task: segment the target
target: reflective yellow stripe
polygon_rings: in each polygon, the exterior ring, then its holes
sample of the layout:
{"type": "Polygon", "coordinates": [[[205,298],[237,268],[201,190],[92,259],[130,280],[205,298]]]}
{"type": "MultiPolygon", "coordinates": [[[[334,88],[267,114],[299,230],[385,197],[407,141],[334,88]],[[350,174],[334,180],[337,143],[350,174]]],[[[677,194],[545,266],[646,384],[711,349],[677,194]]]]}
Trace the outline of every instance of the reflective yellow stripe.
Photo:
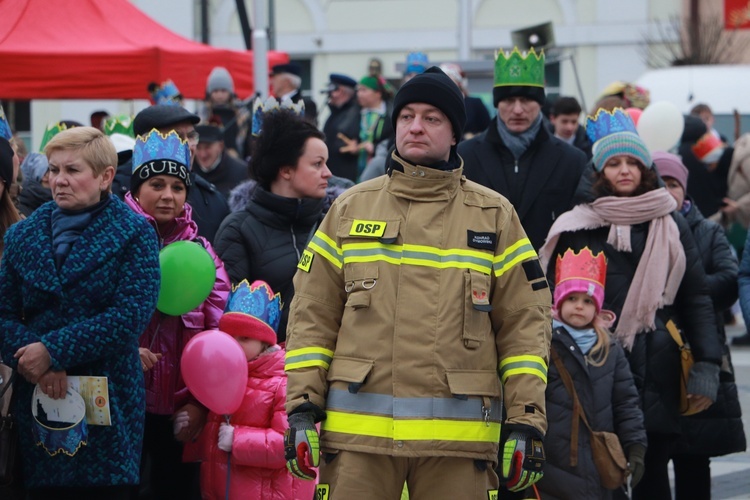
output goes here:
{"type": "Polygon", "coordinates": [[[313,367],[321,367],[328,371],[334,352],[328,349],[316,347],[309,347],[288,351],[285,356],[285,371],[288,371],[302,368],[313,367]]]}
{"type": "Polygon", "coordinates": [[[500,255],[494,258],[493,265],[496,277],[500,277],[506,272],[519,263],[528,259],[538,257],[528,238],[523,238],[509,247],[500,255]]]}
{"type": "Polygon", "coordinates": [[[469,421],[426,419],[403,420],[380,416],[344,413],[328,410],[326,420],[321,423],[324,431],[368,436],[403,441],[422,441],[426,440],[498,443],[500,435],[500,423],[490,422],[489,426],[483,421],[469,421]]]}
{"type": "Polygon", "coordinates": [[[308,245],[308,247],[340,269],[342,268],[342,252],[335,242],[324,233],[318,229],[308,245]]]}
{"type": "Polygon", "coordinates": [[[499,370],[502,382],[505,383],[510,376],[521,374],[528,374],[540,377],[546,384],[547,380],[547,372],[548,368],[543,358],[532,355],[522,355],[520,356],[514,356],[503,359],[499,364],[499,370]]]}
{"type": "Polygon", "coordinates": [[[407,244],[403,245],[386,244],[378,242],[366,242],[364,243],[351,243],[342,245],[343,263],[347,263],[384,261],[394,265],[411,265],[444,269],[448,268],[471,269],[488,274],[492,273],[492,255],[484,252],[454,248],[450,249],[441,249],[434,247],[407,244]]]}

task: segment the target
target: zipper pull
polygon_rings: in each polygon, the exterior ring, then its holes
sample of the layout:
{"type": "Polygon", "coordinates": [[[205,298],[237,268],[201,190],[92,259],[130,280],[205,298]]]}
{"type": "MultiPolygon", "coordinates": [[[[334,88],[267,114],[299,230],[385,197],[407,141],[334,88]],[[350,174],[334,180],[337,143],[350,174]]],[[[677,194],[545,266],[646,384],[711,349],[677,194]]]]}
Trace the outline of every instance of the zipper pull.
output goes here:
{"type": "Polygon", "coordinates": [[[490,426],[489,417],[490,419],[491,400],[487,397],[482,397],[482,407],[481,409],[485,425],[488,427],[490,426]]]}
{"type": "Polygon", "coordinates": [[[516,159],[515,163],[514,172],[515,173],[517,174],[519,170],[518,169],[518,162],[516,159]]]}
{"type": "Polygon", "coordinates": [[[555,212],[553,210],[551,214],[552,221],[554,221],[556,218],[555,212]]]}

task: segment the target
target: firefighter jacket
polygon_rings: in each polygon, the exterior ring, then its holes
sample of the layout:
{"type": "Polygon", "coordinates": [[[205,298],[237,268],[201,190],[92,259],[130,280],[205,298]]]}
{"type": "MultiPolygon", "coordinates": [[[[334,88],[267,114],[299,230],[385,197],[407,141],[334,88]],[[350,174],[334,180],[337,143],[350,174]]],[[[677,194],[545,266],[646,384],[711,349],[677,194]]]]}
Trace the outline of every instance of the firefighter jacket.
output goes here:
{"type": "Polygon", "coordinates": [[[290,311],[285,369],[288,377],[287,413],[317,406],[326,412],[321,427],[321,449],[327,451],[346,450],[403,457],[456,456],[496,462],[501,422],[534,426],[542,435],[546,431],[545,392],[551,329],[549,288],[536,254],[511,204],[498,193],[465,179],[460,168],[448,172],[409,164],[394,153],[392,160],[404,168],[350,188],[337,199],[303,253],[294,282],[296,292],[290,311]],[[503,396],[507,414],[500,416],[503,396]]]}

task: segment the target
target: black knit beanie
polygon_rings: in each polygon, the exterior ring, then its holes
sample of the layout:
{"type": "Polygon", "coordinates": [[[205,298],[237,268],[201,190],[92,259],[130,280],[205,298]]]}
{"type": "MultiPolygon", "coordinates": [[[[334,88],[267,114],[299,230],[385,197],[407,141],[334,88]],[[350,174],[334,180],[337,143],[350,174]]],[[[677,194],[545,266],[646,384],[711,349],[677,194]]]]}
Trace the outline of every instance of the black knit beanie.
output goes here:
{"type": "Polygon", "coordinates": [[[450,120],[457,143],[461,140],[466,121],[466,113],[463,94],[455,83],[438,67],[433,66],[422,73],[414,77],[401,86],[394,99],[391,117],[393,129],[396,130],[397,119],[401,109],[409,103],[425,103],[434,106],[442,111],[450,120]]]}
{"type": "Polygon", "coordinates": [[[514,85],[510,86],[497,86],[493,88],[493,102],[495,107],[497,107],[498,103],[503,99],[514,97],[523,97],[534,100],[542,106],[545,104],[545,91],[543,87],[529,86],[514,85]]]}
{"type": "Polygon", "coordinates": [[[0,137],[0,177],[6,184],[6,188],[14,182],[13,175],[13,162],[14,152],[8,140],[4,138],[0,137]]]}

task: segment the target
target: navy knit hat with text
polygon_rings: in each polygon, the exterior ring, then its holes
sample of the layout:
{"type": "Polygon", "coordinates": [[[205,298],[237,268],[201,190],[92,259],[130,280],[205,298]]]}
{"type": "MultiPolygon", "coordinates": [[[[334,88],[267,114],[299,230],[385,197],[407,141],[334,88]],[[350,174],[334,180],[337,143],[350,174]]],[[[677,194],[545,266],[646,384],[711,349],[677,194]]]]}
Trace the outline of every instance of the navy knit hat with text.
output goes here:
{"type": "Polygon", "coordinates": [[[395,131],[398,116],[402,108],[409,103],[425,103],[436,107],[444,113],[451,123],[457,143],[461,140],[466,121],[466,112],[463,94],[455,83],[438,67],[433,66],[422,73],[414,77],[401,86],[394,99],[391,117],[393,127],[395,131]]]}

